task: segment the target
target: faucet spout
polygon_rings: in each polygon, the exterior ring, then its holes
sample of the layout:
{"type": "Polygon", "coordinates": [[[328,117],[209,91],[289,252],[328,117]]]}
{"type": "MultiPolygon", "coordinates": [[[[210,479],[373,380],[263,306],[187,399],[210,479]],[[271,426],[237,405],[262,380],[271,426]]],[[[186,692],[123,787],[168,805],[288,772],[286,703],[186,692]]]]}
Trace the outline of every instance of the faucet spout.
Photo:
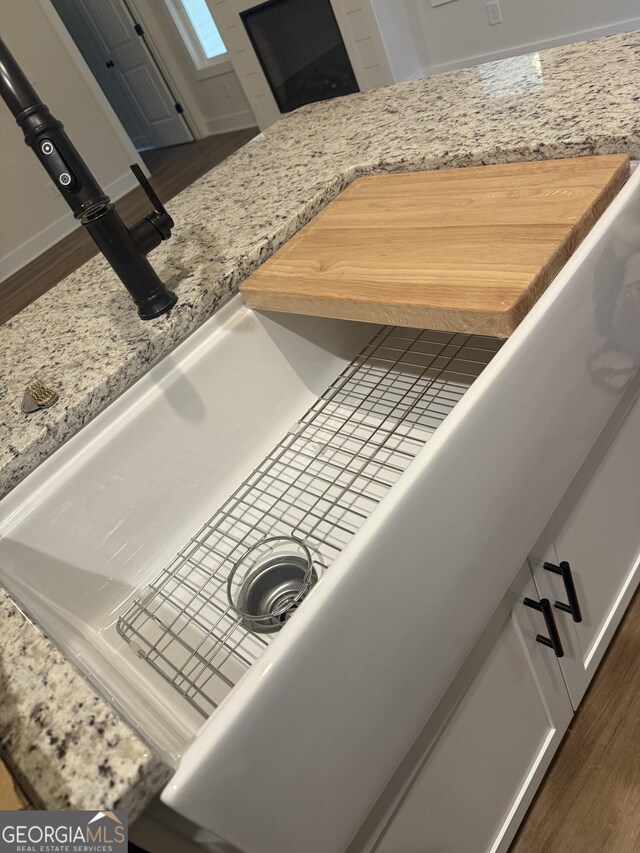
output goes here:
{"type": "Polygon", "coordinates": [[[152,212],[128,229],[64,130],[62,123],[53,117],[4,43],[0,38],[0,93],[24,134],[25,142],[32,150],[79,221],[87,230],[132,297],[142,320],[155,318],[169,311],[176,303],[177,297],[161,280],[145,256],[162,241],[170,237],[173,221],[155,194],[138,166],[130,167],[155,207],[152,212]]]}

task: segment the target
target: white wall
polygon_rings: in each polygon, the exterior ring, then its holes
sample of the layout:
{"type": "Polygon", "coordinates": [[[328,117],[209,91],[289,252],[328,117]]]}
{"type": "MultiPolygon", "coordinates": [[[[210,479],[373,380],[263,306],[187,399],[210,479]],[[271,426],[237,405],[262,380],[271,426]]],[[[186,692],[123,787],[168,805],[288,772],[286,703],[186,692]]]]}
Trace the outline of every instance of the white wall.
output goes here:
{"type": "MultiPolygon", "coordinates": [[[[130,163],[140,162],[135,150],[122,129],[106,100],[91,77],[81,69],[87,67],[55,14],[48,0],[0,0],[0,29],[4,40],[33,83],[38,93],[56,117],[62,121],[70,137],[106,191],[115,199],[136,185],[128,167],[130,163]]],[[[43,252],[77,226],[66,204],[59,195],[54,198],[51,181],[24,142],[22,134],[4,103],[0,98],[0,150],[3,156],[0,171],[2,206],[0,213],[0,282],[43,252]]]]}
{"type": "Polygon", "coordinates": [[[422,74],[430,74],[539,49],[557,44],[594,38],[623,30],[640,28],[640,0],[500,0],[503,24],[489,27],[485,0],[453,0],[432,8],[431,0],[371,0],[380,25],[391,64],[398,78],[407,79],[421,72],[412,70],[419,65],[422,74]]]}
{"type": "Polygon", "coordinates": [[[408,3],[384,0],[371,0],[371,6],[378,25],[391,70],[395,81],[408,80],[424,76],[425,58],[426,50],[424,49],[422,36],[413,32],[415,14],[408,3]]]}
{"type": "Polygon", "coordinates": [[[215,133],[253,127],[257,123],[230,61],[219,66],[200,71],[195,67],[187,48],[163,0],[134,0],[132,5],[158,58],[177,88],[179,96],[198,135],[205,136],[215,133]]]}

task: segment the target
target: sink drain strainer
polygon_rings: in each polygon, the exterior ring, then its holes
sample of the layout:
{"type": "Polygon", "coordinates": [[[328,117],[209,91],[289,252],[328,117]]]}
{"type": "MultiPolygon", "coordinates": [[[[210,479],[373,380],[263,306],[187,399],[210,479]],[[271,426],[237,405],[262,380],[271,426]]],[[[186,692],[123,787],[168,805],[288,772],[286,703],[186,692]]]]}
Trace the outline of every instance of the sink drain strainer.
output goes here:
{"type": "Polygon", "coordinates": [[[255,633],[271,633],[279,630],[295,611],[317,581],[318,575],[313,565],[310,551],[303,542],[293,537],[268,537],[249,549],[234,566],[227,581],[227,597],[230,605],[240,617],[242,626],[255,633]]]}

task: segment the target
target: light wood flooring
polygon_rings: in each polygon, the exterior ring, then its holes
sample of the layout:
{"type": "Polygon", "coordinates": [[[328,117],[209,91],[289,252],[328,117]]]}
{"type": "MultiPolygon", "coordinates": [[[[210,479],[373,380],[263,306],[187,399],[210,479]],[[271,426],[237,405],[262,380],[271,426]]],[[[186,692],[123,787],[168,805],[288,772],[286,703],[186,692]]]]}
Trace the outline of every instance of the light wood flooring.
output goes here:
{"type": "Polygon", "coordinates": [[[509,853],[638,853],[640,849],[640,593],[636,595],[580,707],[509,853]]]}
{"type": "MultiPolygon", "coordinates": [[[[231,154],[259,132],[256,127],[212,136],[191,143],[143,152],[142,156],[151,172],[153,185],[158,195],[165,203],[231,154]]],[[[57,244],[0,284],[0,324],[5,322],[95,255],[97,249],[85,230],[80,226],[57,244]]],[[[142,189],[137,187],[117,202],[117,208],[126,224],[131,224],[150,210],[150,204],[142,189]]],[[[34,158],[33,169],[40,168],[34,158]]]]}

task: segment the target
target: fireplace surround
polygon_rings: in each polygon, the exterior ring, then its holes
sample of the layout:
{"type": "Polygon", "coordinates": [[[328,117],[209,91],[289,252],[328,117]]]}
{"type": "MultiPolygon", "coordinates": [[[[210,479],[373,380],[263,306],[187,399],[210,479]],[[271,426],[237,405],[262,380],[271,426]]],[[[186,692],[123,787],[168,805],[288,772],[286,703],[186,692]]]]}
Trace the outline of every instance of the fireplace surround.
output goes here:
{"type": "Polygon", "coordinates": [[[323,0],[324,9],[313,0],[295,0],[261,3],[257,0],[206,0],[227,47],[229,57],[261,129],[268,127],[285,112],[306,103],[355,91],[366,91],[395,82],[397,78],[392,70],[374,7],[375,0],[323,0]],[[298,27],[299,36],[295,34],[294,22],[306,5],[314,24],[298,27]],[[319,36],[324,30],[325,49],[331,51],[327,44],[337,43],[336,54],[327,56],[321,61],[323,53],[319,36]],[[272,26],[271,37],[257,29],[266,22],[272,26]],[[327,30],[332,30],[334,34],[327,37],[327,30]],[[279,60],[275,57],[281,47],[279,60]]]}
{"type": "Polygon", "coordinates": [[[280,111],[286,113],[306,104],[325,99],[358,92],[359,88],[330,0],[268,0],[239,14],[280,111]]]}

